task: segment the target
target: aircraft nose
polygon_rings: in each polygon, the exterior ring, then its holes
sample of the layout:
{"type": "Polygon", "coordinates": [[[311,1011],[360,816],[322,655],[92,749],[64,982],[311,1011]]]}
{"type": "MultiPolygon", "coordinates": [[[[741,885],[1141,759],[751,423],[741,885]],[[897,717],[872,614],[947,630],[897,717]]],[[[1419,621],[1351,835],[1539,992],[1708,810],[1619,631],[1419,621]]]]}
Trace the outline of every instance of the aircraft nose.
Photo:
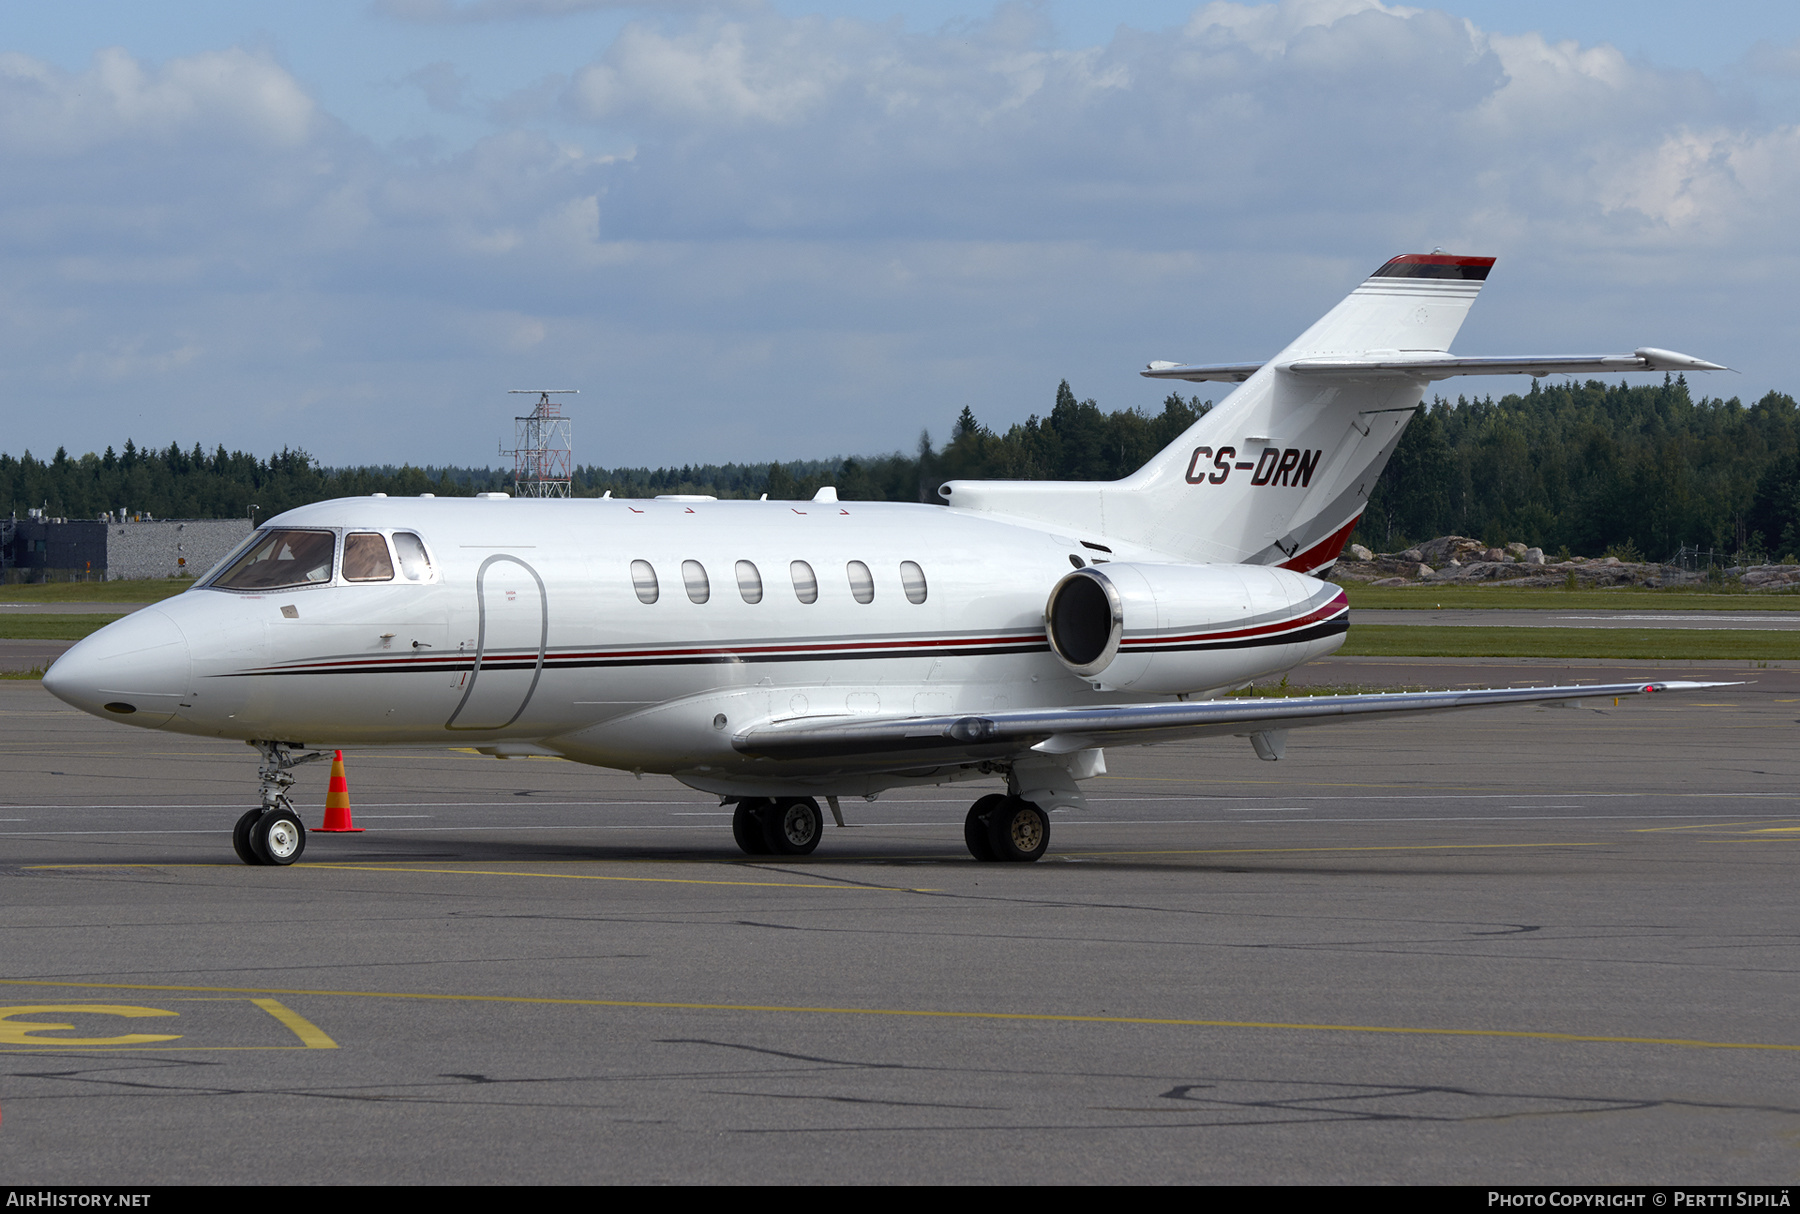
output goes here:
{"type": "Polygon", "coordinates": [[[108,625],[71,647],[47,671],[42,682],[45,689],[66,703],[95,715],[153,728],[166,722],[190,688],[191,660],[188,639],[172,618],[159,608],[145,608],[108,625]]]}

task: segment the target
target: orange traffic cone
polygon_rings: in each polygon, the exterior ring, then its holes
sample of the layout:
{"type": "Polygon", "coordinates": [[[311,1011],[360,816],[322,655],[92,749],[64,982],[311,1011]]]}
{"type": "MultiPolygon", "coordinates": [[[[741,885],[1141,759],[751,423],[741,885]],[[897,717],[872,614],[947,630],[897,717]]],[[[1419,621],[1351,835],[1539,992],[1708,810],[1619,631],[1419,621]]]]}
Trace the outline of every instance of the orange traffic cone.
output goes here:
{"type": "Polygon", "coordinates": [[[314,833],[354,833],[363,830],[352,825],[352,816],[342,751],[335,750],[326,799],[324,826],[314,829],[314,833]]]}

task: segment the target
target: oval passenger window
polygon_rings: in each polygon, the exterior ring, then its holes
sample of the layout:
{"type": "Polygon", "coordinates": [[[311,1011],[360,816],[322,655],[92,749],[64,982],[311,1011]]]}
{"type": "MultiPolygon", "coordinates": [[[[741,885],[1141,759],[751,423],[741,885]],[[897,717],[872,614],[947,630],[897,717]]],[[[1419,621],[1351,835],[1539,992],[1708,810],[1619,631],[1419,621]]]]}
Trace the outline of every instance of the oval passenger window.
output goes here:
{"type": "Polygon", "coordinates": [[[849,561],[846,568],[852,594],[857,602],[865,604],[873,601],[875,592],[872,574],[867,565],[860,561],[849,561]]]}
{"type": "Polygon", "coordinates": [[[813,568],[806,561],[796,560],[790,563],[790,575],[792,579],[797,599],[804,604],[813,604],[818,599],[818,584],[813,568]]]}
{"type": "Polygon", "coordinates": [[[912,604],[923,604],[927,597],[927,584],[922,568],[918,563],[910,561],[901,562],[900,570],[903,589],[906,597],[912,604]]]}
{"type": "Polygon", "coordinates": [[[746,603],[755,604],[761,601],[763,592],[760,574],[755,564],[747,560],[739,560],[734,567],[741,596],[746,603]]]}
{"type": "Polygon", "coordinates": [[[703,565],[696,560],[687,560],[682,563],[682,571],[686,592],[691,601],[697,604],[705,604],[710,596],[709,580],[703,565]]]}
{"type": "Polygon", "coordinates": [[[634,591],[641,602],[645,604],[654,604],[659,598],[659,588],[657,576],[653,567],[649,562],[640,559],[632,561],[630,568],[634,591]]]}

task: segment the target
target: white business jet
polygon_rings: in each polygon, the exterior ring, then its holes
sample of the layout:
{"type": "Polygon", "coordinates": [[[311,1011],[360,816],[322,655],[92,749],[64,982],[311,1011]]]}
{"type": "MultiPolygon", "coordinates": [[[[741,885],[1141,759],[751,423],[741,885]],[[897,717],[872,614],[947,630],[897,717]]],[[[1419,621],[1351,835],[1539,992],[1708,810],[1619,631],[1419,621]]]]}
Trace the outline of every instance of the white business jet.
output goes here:
{"type": "Polygon", "coordinates": [[[1620,696],[1703,685],[1662,683],[1271,699],[1222,698],[1226,692],[1337,650],[1349,626],[1344,591],[1318,578],[1336,560],[1428,382],[1453,376],[1725,369],[1650,347],[1614,357],[1460,358],[1447,352],[1493,261],[1437,253],[1394,258],[1273,359],[1261,364],[1150,364],[1148,378],[1238,383],[1234,391],[1134,475],[1112,483],[950,482],[939,490],[950,506],[839,501],[830,488],[808,501],[634,500],[349,498],[302,507],[273,518],[188,592],[114,622],[68,650],[43,679],[52,694],[94,715],[141,727],[245,740],[261,751],[261,802],[238,821],[233,843],[248,864],[292,864],[307,838],[287,799],[293,768],[334,747],[451,744],[498,756],[548,755],[618,769],[664,773],[734,804],[734,837],[747,854],[809,854],[822,837],[821,797],[841,824],[840,799],[902,786],[997,778],[1006,785],[968,810],[965,842],[979,861],[1033,861],[1046,851],[1050,810],[1084,807],[1081,781],[1105,771],[1102,747],[1211,735],[1246,736],[1262,759],[1281,758],[1289,729],[1461,708],[1620,696]]]}

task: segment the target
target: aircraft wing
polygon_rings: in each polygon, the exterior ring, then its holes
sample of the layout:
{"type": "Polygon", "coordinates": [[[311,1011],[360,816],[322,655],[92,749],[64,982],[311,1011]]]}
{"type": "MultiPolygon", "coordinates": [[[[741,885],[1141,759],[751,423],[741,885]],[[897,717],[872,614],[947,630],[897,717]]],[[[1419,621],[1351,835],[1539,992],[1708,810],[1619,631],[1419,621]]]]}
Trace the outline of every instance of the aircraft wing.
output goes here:
{"type": "Polygon", "coordinates": [[[997,758],[1030,749],[1057,754],[1106,745],[1132,745],[1204,736],[1272,733],[1292,728],[1419,715],[1446,710],[1508,705],[1543,704],[1728,686],[1732,683],[1666,682],[1341,695],[1271,699],[1236,698],[1189,702],[1163,702],[1102,707],[1013,710],[962,716],[805,718],[756,726],[732,739],[741,754],[778,760],[841,759],[849,766],[890,767],[898,763],[997,758]]]}
{"type": "MultiPolygon", "coordinates": [[[[1653,371],[1711,371],[1731,368],[1672,351],[1642,346],[1630,354],[1496,357],[1457,357],[1445,353],[1396,351],[1392,357],[1314,357],[1295,360],[1281,368],[1292,374],[1308,377],[1365,377],[1373,375],[1394,375],[1432,381],[1467,375],[1583,375],[1653,371]]],[[[1195,381],[1220,380],[1240,382],[1260,367],[1256,364],[1185,365],[1155,362],[1139,374],[1147,378],[1195,381]]]]}

